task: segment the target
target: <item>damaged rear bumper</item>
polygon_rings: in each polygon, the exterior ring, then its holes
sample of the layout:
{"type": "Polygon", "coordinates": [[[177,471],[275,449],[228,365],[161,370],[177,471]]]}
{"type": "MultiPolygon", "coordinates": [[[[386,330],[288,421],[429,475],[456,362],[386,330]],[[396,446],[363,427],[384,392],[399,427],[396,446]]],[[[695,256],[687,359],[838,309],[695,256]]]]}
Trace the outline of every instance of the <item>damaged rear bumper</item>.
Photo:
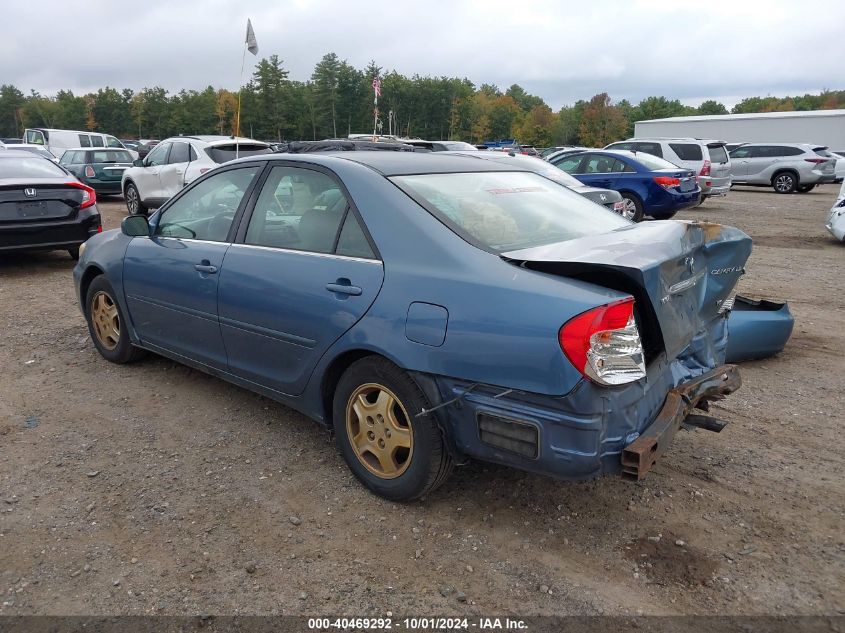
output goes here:
{"type": "MultiPolygon", "coordinates": [[[[723,365],[677,387],[669,392],[662,408],[651,424],[643,430],[639,437],[623,449],[621,459],[623,475],[642,480],[671,443],[677,431],[696,407],[706,409],[706,403],[712,400],[717,400],[737,390],[742,383],[738,368],[734,365],[723,365]]],[[[692,425],[713,430],[720,430],[724,423],[702,416],[693,416],[688,420],[692,425]]]]}

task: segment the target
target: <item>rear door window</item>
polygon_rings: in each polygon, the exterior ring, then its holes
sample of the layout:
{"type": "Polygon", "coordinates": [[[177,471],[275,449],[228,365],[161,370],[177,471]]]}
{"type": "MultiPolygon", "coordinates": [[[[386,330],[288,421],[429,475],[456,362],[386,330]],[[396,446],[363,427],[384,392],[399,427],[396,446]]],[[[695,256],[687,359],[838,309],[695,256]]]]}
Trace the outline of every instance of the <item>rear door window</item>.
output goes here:
{"type": "Polygon", "coordinates": [[[555,163],[555,166],[564,171],[570,174],[582,173],[579,168],[584,157],[584,155],[579,154],[567,157],[555,163]]]}
{"type": "Polygon", "coordinates": [[[608,146],[604,149],[613,150],[624,150],[628,151],[632,150],[634,146],[634,142],[618,142],[620,143],[615,143],[608,146]]]}
{"type": "Polygon", "coordinates": [[[183,142],[173,142],[171,150],[167,162],[169,164],[184,163],[189,162],[190,153],[188,144],[183,142]]]}
{"type": "Polygon", "coordinates": [[[727,163],[729,159],[725,146],[721,145],[708,145],[708,150],[709,156],[711,163],[727,163]]]}
{"type": "MultiPolygon", "coordinates": [[[[335,180],[323,173],[298,167],[276,166],[270,172],[256,202],[244,240],[246,244],[332,254],[335,249],[339,231],[348,207],[347,201],[335,180]]],[[[360,248],[352,227],[349,231],[345,248],[351,251],[360,248]]]]}
{"type": "Polygon", "coordinates": [[[615,159],[612,166],[611,171],[614,173],[632,173],[636,171],[631,166],[624,162],[618,159],[615,159]]]}
{"type": "Polygon", "coordinates": [[[584,169],[585,173],[591,174],[592,173],[610,173],[614,160],[612,157],[601,155],[587,155],[586,162],[584,169]]]}
{"type": "Polygon", "coordinates": [[[764,157],[779,157],[798,156],[806,153],[803,149],[791,146],[764,146],[765,150],[764,157]]]}
{"type": "Polygon", "coordinates": [[[91,147],[91,143],[90,136],[86,134],[79,134],[78,136],[80,147],[91,147]]]}
{"type": "Polygon", "coordinates": [[[691,143],[670,143],[669,147],[675,152],[679,159],[687,161],[699,161],[703,160],[703,153],[700,145],[691,143]]]}
{"type": "Polygon", "coordinates": [[[105,145],[102,136],[98,135],[91,135],[91,142],[93,147],[104,147],[105,145]]]}
{"type": "Polygon", "coordinates": [[[659,157],[663,158],[663,153],[662,148],[659,143],[649,142],[638,142],[634,144],[635,146],[635,151],[643,152],[659,157]]]}

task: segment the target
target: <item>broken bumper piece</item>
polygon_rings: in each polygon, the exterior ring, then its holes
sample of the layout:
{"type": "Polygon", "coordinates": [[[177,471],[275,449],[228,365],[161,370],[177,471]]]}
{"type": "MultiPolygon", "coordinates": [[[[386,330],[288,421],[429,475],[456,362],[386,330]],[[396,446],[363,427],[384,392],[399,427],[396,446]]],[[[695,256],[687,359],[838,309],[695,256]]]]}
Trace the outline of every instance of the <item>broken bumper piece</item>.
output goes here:
{"type": "Polygon", "coordinates": [[[733,363],[766,358],[774,355],[783,350],[791,335],[794,325],[794,320],[787,303],[764,300],[756,301],[743,296],[737,295],[728,319],[728,340],[726,352],[726,362],[733,363]]]}
{"type": "Polygon", "coordinates": [[[724,427],[725,423],[703,415],[690,415],[694,408],[707,410],[709,401],[720,399],[737,390],[742,383],[738,368],[734,365],[723,365],[689,382],[683,384],[670,391],[662,408],[654,420],[637,438],[623,449],[621,458],[623,475],[638,480],[644,478],[671,443],[678,429],[685,423],[691,426],[717,431],[724,427]]]}

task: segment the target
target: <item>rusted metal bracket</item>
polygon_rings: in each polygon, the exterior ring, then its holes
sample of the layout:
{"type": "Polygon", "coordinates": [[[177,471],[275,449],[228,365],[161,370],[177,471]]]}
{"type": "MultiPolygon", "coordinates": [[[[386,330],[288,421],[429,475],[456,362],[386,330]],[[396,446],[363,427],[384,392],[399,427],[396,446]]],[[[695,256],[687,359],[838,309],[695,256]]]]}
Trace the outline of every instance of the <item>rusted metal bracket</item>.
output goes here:
{"type": "MultiPolygon", "coordinates": [[[[705,401],[719,400],[738,389],[741,384],[741,377],[737,365],[723,365],[689,382],[683,384],[669,392],[662,408],[654,420],[637,439],[623,449],[621,459],[623,475],[640,480],[644,478],[671,443],[677,431],[688,417],[693,409],[705,401]]],[[[696,415],[688,422],[694,426],[719,431],[725,426],[723,422],[704,416],[696,415]]]]}

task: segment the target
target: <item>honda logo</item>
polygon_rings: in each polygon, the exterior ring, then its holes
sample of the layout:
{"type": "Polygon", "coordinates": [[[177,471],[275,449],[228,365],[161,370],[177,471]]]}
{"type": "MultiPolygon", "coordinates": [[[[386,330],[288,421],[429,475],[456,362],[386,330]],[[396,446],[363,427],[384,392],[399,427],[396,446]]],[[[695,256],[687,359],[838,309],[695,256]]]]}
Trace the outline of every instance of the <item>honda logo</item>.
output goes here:
{"type": "Polygon", "coordinates": [[[37,190],[34,188],[25,188],[24,191],[25,196],[29,198],[33,198],[37,196],[37,190]]]}

